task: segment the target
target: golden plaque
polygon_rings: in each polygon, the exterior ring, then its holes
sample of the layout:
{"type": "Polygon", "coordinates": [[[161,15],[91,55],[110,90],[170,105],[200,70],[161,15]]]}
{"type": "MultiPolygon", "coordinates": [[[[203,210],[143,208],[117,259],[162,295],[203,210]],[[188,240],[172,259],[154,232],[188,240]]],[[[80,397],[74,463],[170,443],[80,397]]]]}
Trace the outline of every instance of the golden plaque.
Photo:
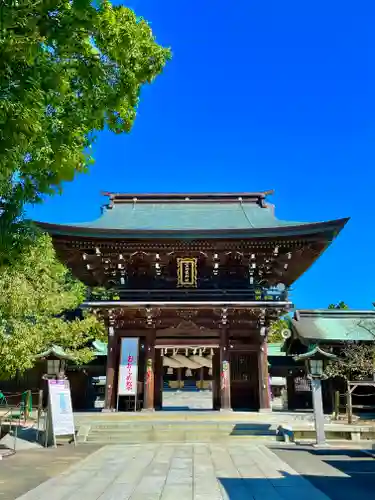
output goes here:
{"type": "Polygon", "coordinates": [[[197,287],[197,258],[177,258],[177,287],[197,287]]]}

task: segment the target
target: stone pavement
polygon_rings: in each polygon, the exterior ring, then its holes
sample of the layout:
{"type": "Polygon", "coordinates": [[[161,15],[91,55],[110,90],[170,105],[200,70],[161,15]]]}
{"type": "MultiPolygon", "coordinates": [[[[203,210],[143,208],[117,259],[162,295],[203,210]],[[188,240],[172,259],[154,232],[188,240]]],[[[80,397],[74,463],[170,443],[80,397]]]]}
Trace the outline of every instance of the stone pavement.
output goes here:
{"type": "Polygon", "coordinates": [[[295,470],[264,445],[237,442],[232,444],[173,444],[113,445],[105,446],[58,476],[49,480],[22,496],[18,500],[185,500],[299,500],[329,500],[327,496],[300,475],[295,470]]]}
{"type": "Polygon", "coordinates": [[[181,411],[192,410],[212,410],[213,408],[212,392],[208,390],[204,391],[189,391],[185,390],[179,391],[174,391],[171,390],[167,391],[163,391],[162,399],[163,403],[163,410],[177,410],[181,411]]]}
{"type": "Polygon", "coordinates": [[[99,446],[93,445],[88,445],[75,447],[67,445],[56,448],[40,449],[35,449],[23,451],[19,451],[13,456],[4,459],[0,461],[0,500],[14,500],[21,495],[53,477],[60,474],[69,468],[72,464],[76,464],[99,448],[99,446]]]}

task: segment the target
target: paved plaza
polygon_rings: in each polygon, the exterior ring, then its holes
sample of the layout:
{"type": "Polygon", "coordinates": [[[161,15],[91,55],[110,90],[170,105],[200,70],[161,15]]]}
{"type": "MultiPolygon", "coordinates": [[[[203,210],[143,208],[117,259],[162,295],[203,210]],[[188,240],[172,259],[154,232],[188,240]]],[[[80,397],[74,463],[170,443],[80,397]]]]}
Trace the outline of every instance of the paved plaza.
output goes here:
{"type": "Polygon", "coordinates": [[[206,391],[189,391],[183,390],[181,391],[163,391],[162,402],[163,400],[163,410],[170,411],[212,410],[213,406],[212,396],[212,392],[208,390],[206,391]]]}
{"type": "Polygon", "coordinates": [[[65,446],[54,449],[20,452],[16,456],[0,461],[0,500],[175,500],[301,500],[334,500],[373,499],[375,489],[375,460],[364,452],[353,449],[315,449],[311,447],[285,446],[268,446],[239,440],[232,444],[161,444],[90,446],[65,446]]]}
{"type": "MultiPolygon", "coordinates": [[[[355,496],[342,496],[341,489],[354,493],[349,486],[350,475],[331,464],[326,464],[313,450],[277,448],[273,450],[261,444],[237,442],[229,445],[209,444],[175,444],[109,445],[95,451],[88,457],[18,498],[18,500],[212,500],[297,500],[335,500],[339,498],[355,498],[355,496]],[[329,480],[335,480],[333,495],[326,495],[329,480]],[[300,474],[291,466],[293,462],[301,469],[300,474]]],[[[375,482],[375,459],[353,450],[363,461],[362,469],[367,471],[367,490],[359,489],[358,493],[362,500],[373,497],[375,482]]],[[[346,467],[353,467],[349,455],[346,467]]],[[[340,457],[341,450],[332,452],[340,457]]],[[[16,497],[0,496],[5,500],[16,497]]]]}

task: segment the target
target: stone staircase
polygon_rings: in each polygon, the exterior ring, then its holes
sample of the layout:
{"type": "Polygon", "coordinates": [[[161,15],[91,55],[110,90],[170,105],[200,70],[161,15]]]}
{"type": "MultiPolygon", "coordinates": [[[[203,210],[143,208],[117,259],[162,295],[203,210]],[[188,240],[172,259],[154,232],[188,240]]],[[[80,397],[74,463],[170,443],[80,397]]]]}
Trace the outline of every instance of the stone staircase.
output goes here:
{"type": "Polygon", "coordinates": [[[79,442],[97,443],[130,444],[156,442],[164,443],[168,442],[172,443],[211,442],[221,440],[235,439],[239,437],[264,440],[274,440],[276,437],[276,429],[270,425],[238,423],[237,424],[212,422],[175,422],[171,423],[155,422],[151,423],[139,422],[135,423],[123,422],[113,422],[106,424],[96,422],[92,422],[90,426],[80,426],[78,437],[79,442]]]}
{"type": "MultiPolygon", "coordinates": [[[[78,443],[113,444],[162,443],[224,442],[239,440],[254,440],[266,442],[276,441],[276,430],[280,424],[298,421],[298,415],[275,413],[266,414],[227,412],[167,412],[141,413],[104,413],[76,414],[75,419],[78,443]]],[[[304,415],[303,421],[309,420],[310,415],[304,415]]]]}

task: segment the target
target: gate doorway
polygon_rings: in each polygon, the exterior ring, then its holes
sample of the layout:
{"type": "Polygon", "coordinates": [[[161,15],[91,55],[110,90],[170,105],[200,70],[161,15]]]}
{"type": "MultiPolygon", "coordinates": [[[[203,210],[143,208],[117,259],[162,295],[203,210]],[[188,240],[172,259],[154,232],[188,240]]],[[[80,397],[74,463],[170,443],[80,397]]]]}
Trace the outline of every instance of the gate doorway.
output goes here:
{"type": "MultiPolygon", "coordinates": [[[[164,411],[212,411],[215,406],[214,401],[216,392],[220,390],[215,381],[215,362],[219,357],[218,349],[211,346],[200,345],[185,347],[168,345],[156,350],[160,353],[157,357],[156,361],[159,366],[157,371],[161,374],[158,381],[156,379],[155,389],[160,398],[158,408],[164,411]]],[[[156,393],[156,400],[158,396],[156,393]]]]}

